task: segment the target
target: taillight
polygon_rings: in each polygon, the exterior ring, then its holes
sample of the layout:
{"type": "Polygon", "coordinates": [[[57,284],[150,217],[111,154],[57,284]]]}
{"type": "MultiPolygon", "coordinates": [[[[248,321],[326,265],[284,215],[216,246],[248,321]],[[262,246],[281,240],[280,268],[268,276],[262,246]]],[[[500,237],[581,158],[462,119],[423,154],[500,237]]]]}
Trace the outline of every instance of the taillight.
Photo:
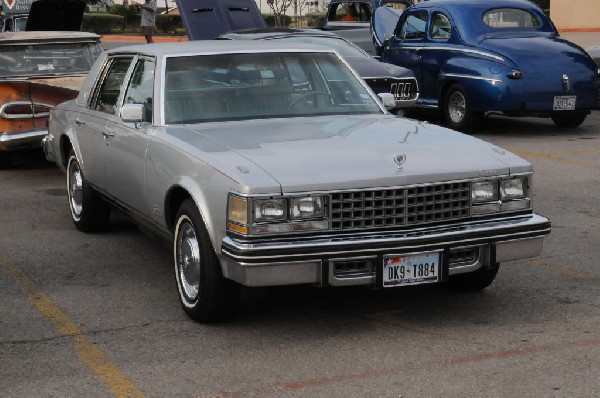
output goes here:
{"type": "Polygon", "coordinates": [[[8,119],[24,118],[43,117],[47,117],[52,106],[44,104],[33,104],[33,106],[30,102],[22,101],[16,101],[3,104],[0,108],[0,117],[8,119]]]}

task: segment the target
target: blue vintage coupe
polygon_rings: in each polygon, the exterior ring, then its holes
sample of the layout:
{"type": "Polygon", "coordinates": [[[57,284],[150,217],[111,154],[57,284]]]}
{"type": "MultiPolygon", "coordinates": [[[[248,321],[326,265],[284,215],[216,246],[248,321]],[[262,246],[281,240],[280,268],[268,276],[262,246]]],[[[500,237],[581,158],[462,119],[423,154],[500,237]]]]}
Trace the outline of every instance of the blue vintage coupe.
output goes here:
{"type": "Polygon", "coordinates": [[[384,7],[378,8],[373,19],[372,30],[376,50],[384,60],[413,70],[418,80],[421,94],[416,106],[437,108],[442,111],[446,122],[451,128],[464,131],[474,128],[487,112],[497,112],[512,116],[529,116],[550,117],[557,126],[574,127],[581,125],[592,108],[598,107],[600,80],[600,70],[589,55],[580,47],[562,38],[551,21],[538,6],[527,0],[432,0],[414,5],[403,12],[384,7]]]}

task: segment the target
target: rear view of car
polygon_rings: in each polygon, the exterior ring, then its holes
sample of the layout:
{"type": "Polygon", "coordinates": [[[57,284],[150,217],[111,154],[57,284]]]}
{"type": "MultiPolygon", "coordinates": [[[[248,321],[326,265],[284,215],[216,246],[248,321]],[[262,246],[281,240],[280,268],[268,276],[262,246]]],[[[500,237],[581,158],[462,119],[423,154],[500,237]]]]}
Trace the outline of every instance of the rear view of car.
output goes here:
{"type": "Polygon", "coordinates": [[[57,104],[76,97],[85,76],[102,50],[99,36],[95,34],[75,32],[16,32],[3,34],[0,40],[0,168],[6,168],[11,164],[13,152],[22,150],[39,149],[41,141],[47,134],[48,111],[57,104]]]}

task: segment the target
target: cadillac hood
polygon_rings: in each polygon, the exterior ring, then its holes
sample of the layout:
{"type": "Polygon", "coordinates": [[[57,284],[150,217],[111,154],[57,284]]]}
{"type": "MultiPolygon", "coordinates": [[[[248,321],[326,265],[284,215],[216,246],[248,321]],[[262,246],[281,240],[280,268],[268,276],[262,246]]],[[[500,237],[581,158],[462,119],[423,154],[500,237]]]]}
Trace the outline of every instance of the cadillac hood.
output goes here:
{"type": "Polygon", "coordinates": [[[433,125],[387,115],[367,116],[366,115],[265,120],[261,121],[216,123],[189,126],[191,131],[178,130],[176,140],[186,140],[187,150],[199,150],[199,156],[221,172],[239,182],[241,191],[259,193],[261,186],[265,189],[279,187],[283,193],[294,192],[409,185],[510,174],[531,171],[531,165],[523,159],[481,140],[433,125]]]}

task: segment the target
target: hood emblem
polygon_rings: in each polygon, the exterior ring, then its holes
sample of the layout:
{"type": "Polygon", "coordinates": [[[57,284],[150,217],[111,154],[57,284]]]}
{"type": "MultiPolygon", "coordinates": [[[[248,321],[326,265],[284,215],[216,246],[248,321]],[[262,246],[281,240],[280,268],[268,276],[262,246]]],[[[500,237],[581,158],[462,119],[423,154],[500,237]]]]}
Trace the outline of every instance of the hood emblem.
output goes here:
{"type": "Polygon", "coordinates": [[[406,161],[406,155],[404,154],[394,154],[394,161],[398,167],[398,169],[402,168],[403,165],[406,161]]]}
{"type": "Polygon", "coordinates": [[[570,85],[569,78],[567,74],[563,74],[562,79],[563,88],[565,92],[569,92],[570,90],[570,85]]]}

